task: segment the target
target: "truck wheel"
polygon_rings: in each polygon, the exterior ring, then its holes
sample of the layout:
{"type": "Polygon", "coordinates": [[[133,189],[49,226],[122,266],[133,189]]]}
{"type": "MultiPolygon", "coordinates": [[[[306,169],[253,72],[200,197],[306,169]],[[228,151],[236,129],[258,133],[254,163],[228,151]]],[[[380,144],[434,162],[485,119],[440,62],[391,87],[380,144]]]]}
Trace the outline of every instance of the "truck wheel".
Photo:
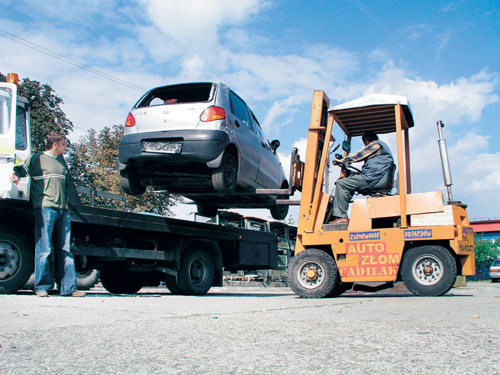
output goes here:
{"type": "Polygon", "coordinates": [[[404,254],[401,265],[401,277],[407,288],[416,295],[423,296],[439,296],[448,292],[452,287],[456,279],[457,273],[457,268],[455,259],[448,250],[440,246],[432,245],[411,248],[404,254]]]}
{"type": "Polygon", "coordinates": [[[123,267],[110,267],[101,270],[100,275],[101,282],[104,288],[109,292],[115,294],[133,294],[139,291],[143,287],[145,280],[144,275],[139,272],[133,272],[123,267]]]}
{"type": "Polygon", "coordinates": [[[211,206],[201,205],[203,204],[197,204],[197,211],[198,215],[206,217],[214,217],[217,215],[217,211],[218,211],[217,207],[211,206]]]}
{"type": "Polygon", "coordinates": [[[302,298],[321,298],[329,296],[335,289],[340,281],[337,267],[333,258],[324,251],[317,249],[306,249],[293,257],[290,263],[289,270],[289,284],[294,292],[302,298]]]}
{"type": "Polygon", "coordinates": [[[221,162],[220,166],[212,171],[212,183],[213,187],[216,192],[227,193],[232,193],[236,189],[237,181],[237,174],[238,166],[237,161],[233,155],[227,152],[225,152],[221,162]]]}
{"type": "Polygon", "coordinates": [[[34,263],[33,256],[33,252],[27,241],[22,233],[10,227],[0,227],[0,293],[4,294],[13,293],[22,288],[28,280],[33,270],[34,263]]]}
{"type": "Polygon", "coordinates": [[[189,250],[182,256],[180,269],[177,278],[177,284],[182,294],[191,295],[201,295],[206,294],[211,287],[215,276],[214,264],[212,258],[206,251],[198,249],[189,250]]]}
{"type": "Polygon", "coordinates": [[[146,186],[142,185],[138,180],[137,176],[137,172],[132,167],[128,167],[124,170],[120,171],[120,183],[123,190],[126,194],[137,196],[142,194],[146,191],[146,186]]]}
{"type": "Polygon", "coordinates": [[[271,216],[276,220],[283,220],[285,219],[287,215],[289,210],[289,206],[287,205],[276,205],[270,208],[270,210],[271,216]]]}
{"type": "Polygon", "coordinates": [[[90,270],[80,271],[82,272],[77,272],[76,277],[77,275],[77,289],[82,290],[88,290],[92,289],[99,280],[100,275],[100,271],[96,269],[88,269],[90,270]]]}
{"type": "Polygon", "coordinates": [[[177,281],[175,277],[170,275],[167,275],[164,280],[166,286],[169,291],[174,295],[179,295],[183,294],[181,290],[177,284],[177,281]]]}

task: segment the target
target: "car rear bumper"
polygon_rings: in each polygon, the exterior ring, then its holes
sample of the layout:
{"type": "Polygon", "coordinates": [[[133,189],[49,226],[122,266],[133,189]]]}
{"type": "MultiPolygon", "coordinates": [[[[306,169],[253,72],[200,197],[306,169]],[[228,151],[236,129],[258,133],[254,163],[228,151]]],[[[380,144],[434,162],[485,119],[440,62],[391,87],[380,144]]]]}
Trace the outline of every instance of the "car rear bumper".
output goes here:
{"type": "Polygon", "coordinates": [[[160,161],[167,163],[206,163],[215,159],[222,153],[230,142],[228,134],[223,131],[217,130],[183,130],[179,131],[164,131],[140,133],[124,135],[119,145],[119,169],[123,169],[132,162],[141,163],[160,161]],[[152,152],[143,150],[143,141],[166,142],[179,142],[183,144],[179,153],[152,152]]]}

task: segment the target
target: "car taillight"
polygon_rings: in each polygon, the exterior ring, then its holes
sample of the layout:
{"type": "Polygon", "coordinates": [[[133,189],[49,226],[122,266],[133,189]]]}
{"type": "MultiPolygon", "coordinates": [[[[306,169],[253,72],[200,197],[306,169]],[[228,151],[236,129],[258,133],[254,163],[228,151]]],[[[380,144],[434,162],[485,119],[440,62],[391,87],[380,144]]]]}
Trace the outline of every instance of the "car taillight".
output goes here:
{"type": "Polygon", "coordinates": [[[131,127],[135,126],[136,122],[134,116],[130,113],[129,113],[126,120],[125,125],[127,127],[131,127]]]}
{"type": "Polygon", "coordinates": [[[226,113],[224,109],[220,107],[216,106],[212,106],[208,108],[200,115],[200,120],[203,122],[207,122],[217,120],[221,120],[226,119],[226,113]]]}

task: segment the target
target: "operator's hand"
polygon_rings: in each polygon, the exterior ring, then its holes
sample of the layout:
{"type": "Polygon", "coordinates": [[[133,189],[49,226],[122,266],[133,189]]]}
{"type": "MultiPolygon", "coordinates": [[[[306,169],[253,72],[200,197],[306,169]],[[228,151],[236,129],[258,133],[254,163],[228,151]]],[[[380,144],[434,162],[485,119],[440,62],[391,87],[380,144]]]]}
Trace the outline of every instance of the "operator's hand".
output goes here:
{"type": "Polygon", "coordinates": [[[9,181],[15,184],[16,186],[19,183],[20,179],[15,173],[11,173],[13,174],[11,175],[9,181]]]}

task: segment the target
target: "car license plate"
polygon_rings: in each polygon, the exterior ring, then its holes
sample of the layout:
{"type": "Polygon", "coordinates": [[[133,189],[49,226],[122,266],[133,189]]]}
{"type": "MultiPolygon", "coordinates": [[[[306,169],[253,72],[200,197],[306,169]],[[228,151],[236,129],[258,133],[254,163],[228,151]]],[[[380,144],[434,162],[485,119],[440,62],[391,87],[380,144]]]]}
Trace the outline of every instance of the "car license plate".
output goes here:
{"type": "Polygon", "coordinates": [[[182,148],[183,143],[175,141],[144,141],[142,148],[144,152],[169,153],[180,153],[182,148]]]}

